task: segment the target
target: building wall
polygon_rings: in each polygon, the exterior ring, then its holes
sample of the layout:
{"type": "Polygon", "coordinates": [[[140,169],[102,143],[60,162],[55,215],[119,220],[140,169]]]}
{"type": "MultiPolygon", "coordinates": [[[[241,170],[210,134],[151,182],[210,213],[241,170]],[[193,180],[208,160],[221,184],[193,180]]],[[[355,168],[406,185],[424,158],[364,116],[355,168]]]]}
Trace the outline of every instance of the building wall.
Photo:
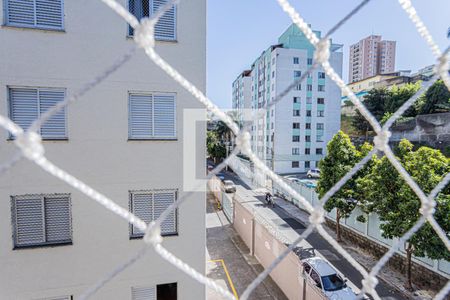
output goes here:
{"type": "MultiPolygon", "coordinates": [[[[67,108],[68,141],[43,141],[49,160],[104,194],[124,208],[128,208],[129,190],[166,188],[176,188],[179,192],[178,199],[184,196],[182,172],[183,126],[183,108],[201,108],[195,99],[159,69],[139,50],[130,61],[103,82],[67,108]],[[176,93],[176,121],[177,139],[173,141],[128,141],[128,95],[129,91],[155,91],[176,93]]],[[[0,184],[0,260],[0,299],[35,299],[66,295],[77,296],[142,248],[143,240],[129,240],[129,225],[122,219],[72,188],[46,173],[29,161],[23,160],[1,177],[0,184]],[[30,193],[71,193],[73,245],[13,250],[10,196],[30,193]]],[[[110,9],[99,1],[64,1],[65,32],[4,27],[0,28],[0,42],[8,47],[0,47],[0,113],[8,116],[7,86],[62,87],[70,94],[78,90],[87,82],[103,71],[135,45],[127,35],[127,24],[110,9]]],[[[156,49],[161,55],[201,90],[205,90],[205,58],[206,4],[204,0],[180,2],[177,11],[177,42],[156,42],[156,49]]],[[[178,282],[178,298],[183,299],[205,299],[205,288],[159,257],[152,250],[146,256],[124,271],[98,292],[94,299],[131,299],[131,286],[150,286],[161,283],[178,282]]],[[[205,271],[205,226],[204,221],[205,193],[195,193],[179,208],[178,235],[164,238],[163,246],[200,272],[205,271]]],[[[6,132],[0,134],[0,156],[4,162],[18,151],[6,132]]],[[[198,143],[197,150],[201,157],[196,164],[198,170],[205,170],[203,143],[198,143]]],[[[205,125],[199,125],[197,135],[199,141],[205,140],[205,125]]],[[[127,1],[120,0],[121,5],[127,6],[127,1]]]]}
{"type": "Polygon", "coordinates": [[[350,46],[349,51],[349,83],[360,81],[366,78],[385,73],[393,72],[395,68],[395,53],[396,41],[390,41],[382,40],[380,35],[371,35],[350,46]]]}
{"type": "MultiPolygon", "coordinates": [[[[253,62],[251,71],[252,85],[252,94],[251,98],[253,110],[264,109],[253,121],[252,134],[252,149],[267,165],[279,173],[286,173],[303,172],[318,166],[318,162],[326,153],[326,144],[340,128],[340,98],[341,92],[334,82],[327,77],[319,79],[319,73],[325,72],[320,68],[314,71],[311,76],[302,82],[300,89],[295,88],[290,90],[281,100],[272,105],[271,104],[279,94],[284,92],[296,79],[294,72],[305,73],[312,64],[314,53],[314,48],[303,35],[296,26],[290,26],[280,37],[277,45],[270,46],[253,62]],[[325,125],[323,130],[317,130],[317,122],[325,125]],[[322,141],[316,141],[317,133],[322,133],[322,141]],[[318,104],[318,98],[325,98],[325,104],[318,104]],[[318,91],[319,85],[324,85],[325,91],[318,91]],[[293,103],[293,97],[299,97],[299,103],[293,103]],[[294,110],[300,110],[300,116],[294,116],[294,110]],[[316,148],[322,149],[322,154],[316,155],[316,148]],[[323,117],[318,116],[318,110],[324,111],[323,117]],[[300,123],[298,128],[293,128],[293,122],[300,123]],[[310,148],[310,154],[305,155],[305,148],[310,148]],[[307,109],[311,111],[311,117],[306,116],[307,109]],[[311,142],[306,142],[305,136],[311,137],[311,142]],[[299,136],[299,141],[293,141],[293,136],[299,136]],[[311,128],[306,130],[306,123],[311,124],[311,128]],[[298,154],[294,154],[293,148],[298,148],[298,154]],[[293,162],[298,162],[298,167],[293,166],[293,162]],[[305,162],[310,162],[310,166],[305,165],[305,162]]],[[[333,68],[340,74],[342,73],[342,52],[339,51],[340,45],[333,44],[331,54],[330,62],[333,68]]],[[[315,32],[320,38],[320,31],[315,32]]]]}

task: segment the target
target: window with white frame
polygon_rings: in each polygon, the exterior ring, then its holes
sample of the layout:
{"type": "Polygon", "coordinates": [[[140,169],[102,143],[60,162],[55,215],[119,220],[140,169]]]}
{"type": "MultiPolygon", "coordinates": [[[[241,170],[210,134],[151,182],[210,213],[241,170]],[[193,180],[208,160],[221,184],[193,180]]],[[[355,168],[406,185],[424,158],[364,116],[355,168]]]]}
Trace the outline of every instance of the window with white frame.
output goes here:
{"type": "Polygon", "coordinates": [[[301,71],[299,71],[295,70],[294,73],[294,78],[300,78],[301,76],[301,71]]]}
{"type": "Polygon", "coordinates": [[[318,72],[318,78],[321,79],[325,79],[325,72],[318,72]]]}
{"type": "MultiPolygon", "coordinates": [[[[11,119],[25,130],[29,128],[31,124],[50,108],[59,102],[64,100],[65,94],[65,89],[41,88],[10,87],[8,90],[9,115],[11,119]]],[[[67,139],[67,132],[66,128],[67,118],[65,108],[62,109],[62,110],[55,114],[40,127],[40,133],[43,139],[67,139]]]]}
{"type": "Polygon", "coordinates": [[[293,57],[293,64],[299,64],[299,57],[293,57]]]}
{"type": "Polygon", "coordinates": [[[311,58],[307,58],[307,63],[308,65],[312,65],[313,63],[313,59],[311,58]]]}
{"type": "MultiPolygon", "coordinates": [[[[177,197],[177,190],[173,189],[167,189],[165,190],[153,190],[131,191],[129,193],[129,207],[131,212],[147,223],[157,220],[164,210],[176,201],[177,197]]],[[[175,211],[171,211],[166,219],[161,223],[161,235],[175,235],[178,233],[177,229],[177,217],[178,211],[176,208],[175,211]]],[[[144,233],[138,228],[130,224],[130,238],[138,238],[143,237],[144,233]]]]}
{"type": "Polygon", "coordinates": [[[164,94],[160,93],[154,94],[148,93],[129,93],[129,139],[176,139],[176,105],[175,94],[164,94]]]}
{"type": "Polygon", "coordinates": [[[64,21],[63,0],[4,0],[5,18],[5,24],[9,26],[24,27],[55,30],[64,30],[64,21]]]}
{"type": "Polygon", "coordinates": [[[292,161],[291,164],[292,168],[299,168],[299,161],[292,161]]]}
{"type": "Polygon", "coordinates": [[[320,117],[324,117],[324,110],[318,110],[317,112],[317,116],[320,117]]]}
{"type": "Polygon", "coordinates": [[[299,155],[300,153],[300,148],[292,148],[292,155],[299,155]]]}
{"type": "Polygon", "coordinates": [[[316,125],[316,129],[319,130],[324,130],[324,123],[317,123],[316,125]]]}
{"type": "Polygon", "coordinates": [[[72,242],[71,205],[70,194],[32,194],[28,195],[23,195],[11,196],[14,248],[30,247],[63,244],[69,244],[72,242]]]}
{"type": "Polygon", "coordinates": [[[320,92],[324,92],[325,90],[325,85],[318,85],[318,91],[320,92]]]}
{"type": "Polygon", "coordinates": [[[132,287],[131,290],[132,300],[177,300],[177,283],[175,282],[173,283],[159,284],[155,286],[137,287],[132,287]]]}
{"type": "MultiPolygon", "coordinates": [[[[176,14],[176,6],[174,5],[171,9],[165,12],[165,13],[159,20],[155,26],[155,40],[164,40],[171,41],[176,40],[176,23],[177,19],[176,14]]],[[[139,20],[143,18],[148,17],[154,14],[170,0],[128,0],[129,10],[135,17],[139,20]]],[[[134,33],[133,28],[130,25],[128,33],[131,37],[134,33]]]]}

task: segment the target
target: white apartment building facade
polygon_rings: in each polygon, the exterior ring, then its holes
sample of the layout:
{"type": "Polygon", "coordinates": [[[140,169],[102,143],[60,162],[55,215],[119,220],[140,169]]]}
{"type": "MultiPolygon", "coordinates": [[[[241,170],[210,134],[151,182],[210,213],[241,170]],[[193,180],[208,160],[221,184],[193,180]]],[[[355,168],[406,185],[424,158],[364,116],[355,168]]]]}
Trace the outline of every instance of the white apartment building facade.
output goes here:
{"type": "Polygon", "coordinates": [[[241,125],[245,123],[244,109],[251,107],[251,89],[252,83],[251,74],[251,70],[244,70],[237,78],[232,85],[232,105],[233,109],[236,109],[239,113],[238,117],[241,125]]]}
{"type": "MultiPolygon", "coordinates": [[[[187,194],[183,189],[183,110],[202,107],[199,102],[149,60],[142,50],[138,49],[131,59],[101,83],[40,127],[47,159],[148,222],[158,217],[166,207],[187,194]]],[[[142,232],[77,190],[45,172],[24,158],[0,178],[0,299],[76,299],[90,287],[143,248],[142,232]]],[[[26,129],[39,115],[66,96],[74,93],[113,64],[133,47],[132,33],[125,21],[100,1],[40,0],[2,0],[0,21],[0,112],[26,129]]],[[[156,51],[200,89],[205,90],[206,62],[206,0],[184,1],[165,14],[156,28],[156,51]]],[[[205,299],[205,288],[150,250],[144,257],[126,269],[96,293],[93,299],[205,299]]],[[[162,224],[163,246],[201,273],[205,270],[205,194],[196,191],[162,224]]],[[[121,0],[117,1],[139,17],[149,16],[166,1],[121,0]]],[[[0,136],[0,158],[5,162],[17,153],[13,137],[3,129],[0,136]]],[[[206,124],[200,124],[196,133],[198,139],[196,168],[204,170],[206,124]]]]}
{"type": "MultiPolygon", "coordinates": [[[[305,172],[310,169],[318,167],[318,162],[325,156],[327,143],[340,128],[340,91],[333,81],[326,76],[322,68],[318,68],[300,84],[290,91],[279,101],[271,105],[278,95],[284,91],[313,64],[314,48],[295,25],[291,25],[278,39],[278,44],[270,47],[261,54],[252,65],[251,70],[252,85],[249,89],[251,96],[251,106],[245,107],[255,111],[270,105],[270,109],[264,112],[264,117],[260,118],[254,117],[252,129],[252,150],[272,168],[276,173],[292,173],[305,172]]],[[[332,44],[331,49],[330,64],[340,75],[342,72],[342,45],[332,44]]],[[[240,108],[233,104],[233,108],[239,110],[240,108]]],[[[320,31],[315,32],[320,38],[320,31]]]]}

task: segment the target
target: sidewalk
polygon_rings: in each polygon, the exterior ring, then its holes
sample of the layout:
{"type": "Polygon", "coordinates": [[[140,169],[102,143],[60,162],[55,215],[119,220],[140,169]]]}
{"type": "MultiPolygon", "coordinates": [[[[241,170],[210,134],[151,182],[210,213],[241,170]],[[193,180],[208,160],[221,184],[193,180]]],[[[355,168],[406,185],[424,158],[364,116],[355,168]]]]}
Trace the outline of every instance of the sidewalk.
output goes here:
{"type": "MultiPolygon", "coordinates": [[[[207,267],[206,271],[207,277],[212,279],[218,284],[229,291],[233,294],[241,295],[245,289],[256,277],[259,273],[263,271],[263,268],[255,258],[249,254],[249,250],[227,219],[222,210],[217,210],[217,206],[213,197],[208,194],[207,201],[207,212],[206,216],[207,232],[207,267]]],[[[253,291],[249,298],[253,300],[261,299],[264,300],[286,300],[285,296],[275,283],[269,277],[253,291]]],[[[211,289],[207,289],[207,299],[222,299],[224,298],[211,289]]]]}

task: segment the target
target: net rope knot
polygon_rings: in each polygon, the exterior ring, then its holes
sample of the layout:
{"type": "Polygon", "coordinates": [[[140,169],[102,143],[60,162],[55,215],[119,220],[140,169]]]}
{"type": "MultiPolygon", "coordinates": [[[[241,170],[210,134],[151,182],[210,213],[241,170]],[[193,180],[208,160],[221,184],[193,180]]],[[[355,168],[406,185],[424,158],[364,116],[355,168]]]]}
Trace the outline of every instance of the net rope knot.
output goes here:
{"type": "Polygon", "coordinates": [[[363,287],[365,292],[369,293],[373,295],[375,291],[375,287],[376,287],[378,283],[378,279],[375,276],[369,275],[368,274],[367,278],[363,279],[362,282],[363,287]]]}
{"type": "Polygon", "coordinates": [[[161,235],[161,229],[160,225],[156,226],[154,221],[149,224],[147,231],[144,236],[144,242],[151,245],[155,246],[161,243],[162,243],[163,239],[161,235]]]}
{"type": "Polygon", "coordinates": [[[155,44],[154,33],[155,20],[152,20],[148,18],[143,18],[141,21],[139,26],[134,29],[134,41],[141,47],[145,49],[149,48],[153,48],[155,44]]]}
{"type": "Polygon", "coordinates": [[[324,214],[325,216],[325,212],[324,209],[320,206],[316,207],[315,207],[309,218],[309,222],[315,226],[317,226],[321,224],[325,221],[324,214]]]}
{"type": "Polygon", "coordinates": [[[391,136],[391,132],[387,130],[381,130],[374,138],[374,144],[376,148],[382,151],[383,151],[386,149],[387,149],[390,136],[391,136]]]}
{"type": "Polygon", "coordinates": [[[429,200],[423,203],[422,203],[421,207],[419,211],[422,215],[426,218],[432,217],[435,211],[436,202],[432,200],[429,200]]]}
{"type": "Polygon", "coordinates": [[[236,146],[240,149],[243,154],[247,154],[251,153],[251,147],[250,143],[251,137],[249,132],[247,131],[243,131],[245,132],[241,132],[236,138],[236,146]]]}
{"type": "Polygon", "coordinates": [[[314,55],[314,60],[321,64],[322,64],[328,61],[330,56],[330,43],[329,39],[322,39],[317,43],[316,47],[316,51],[314,55]]]}
{"type": "Polygon", "coordinates": [[[23,155],[27,158],[31,160],[35,160],[44,156],[45,150],[43,146],[41,137],[38,133],[34,132],[26,132],[17,136],[16,143],[22,151],[23,155]]]}

